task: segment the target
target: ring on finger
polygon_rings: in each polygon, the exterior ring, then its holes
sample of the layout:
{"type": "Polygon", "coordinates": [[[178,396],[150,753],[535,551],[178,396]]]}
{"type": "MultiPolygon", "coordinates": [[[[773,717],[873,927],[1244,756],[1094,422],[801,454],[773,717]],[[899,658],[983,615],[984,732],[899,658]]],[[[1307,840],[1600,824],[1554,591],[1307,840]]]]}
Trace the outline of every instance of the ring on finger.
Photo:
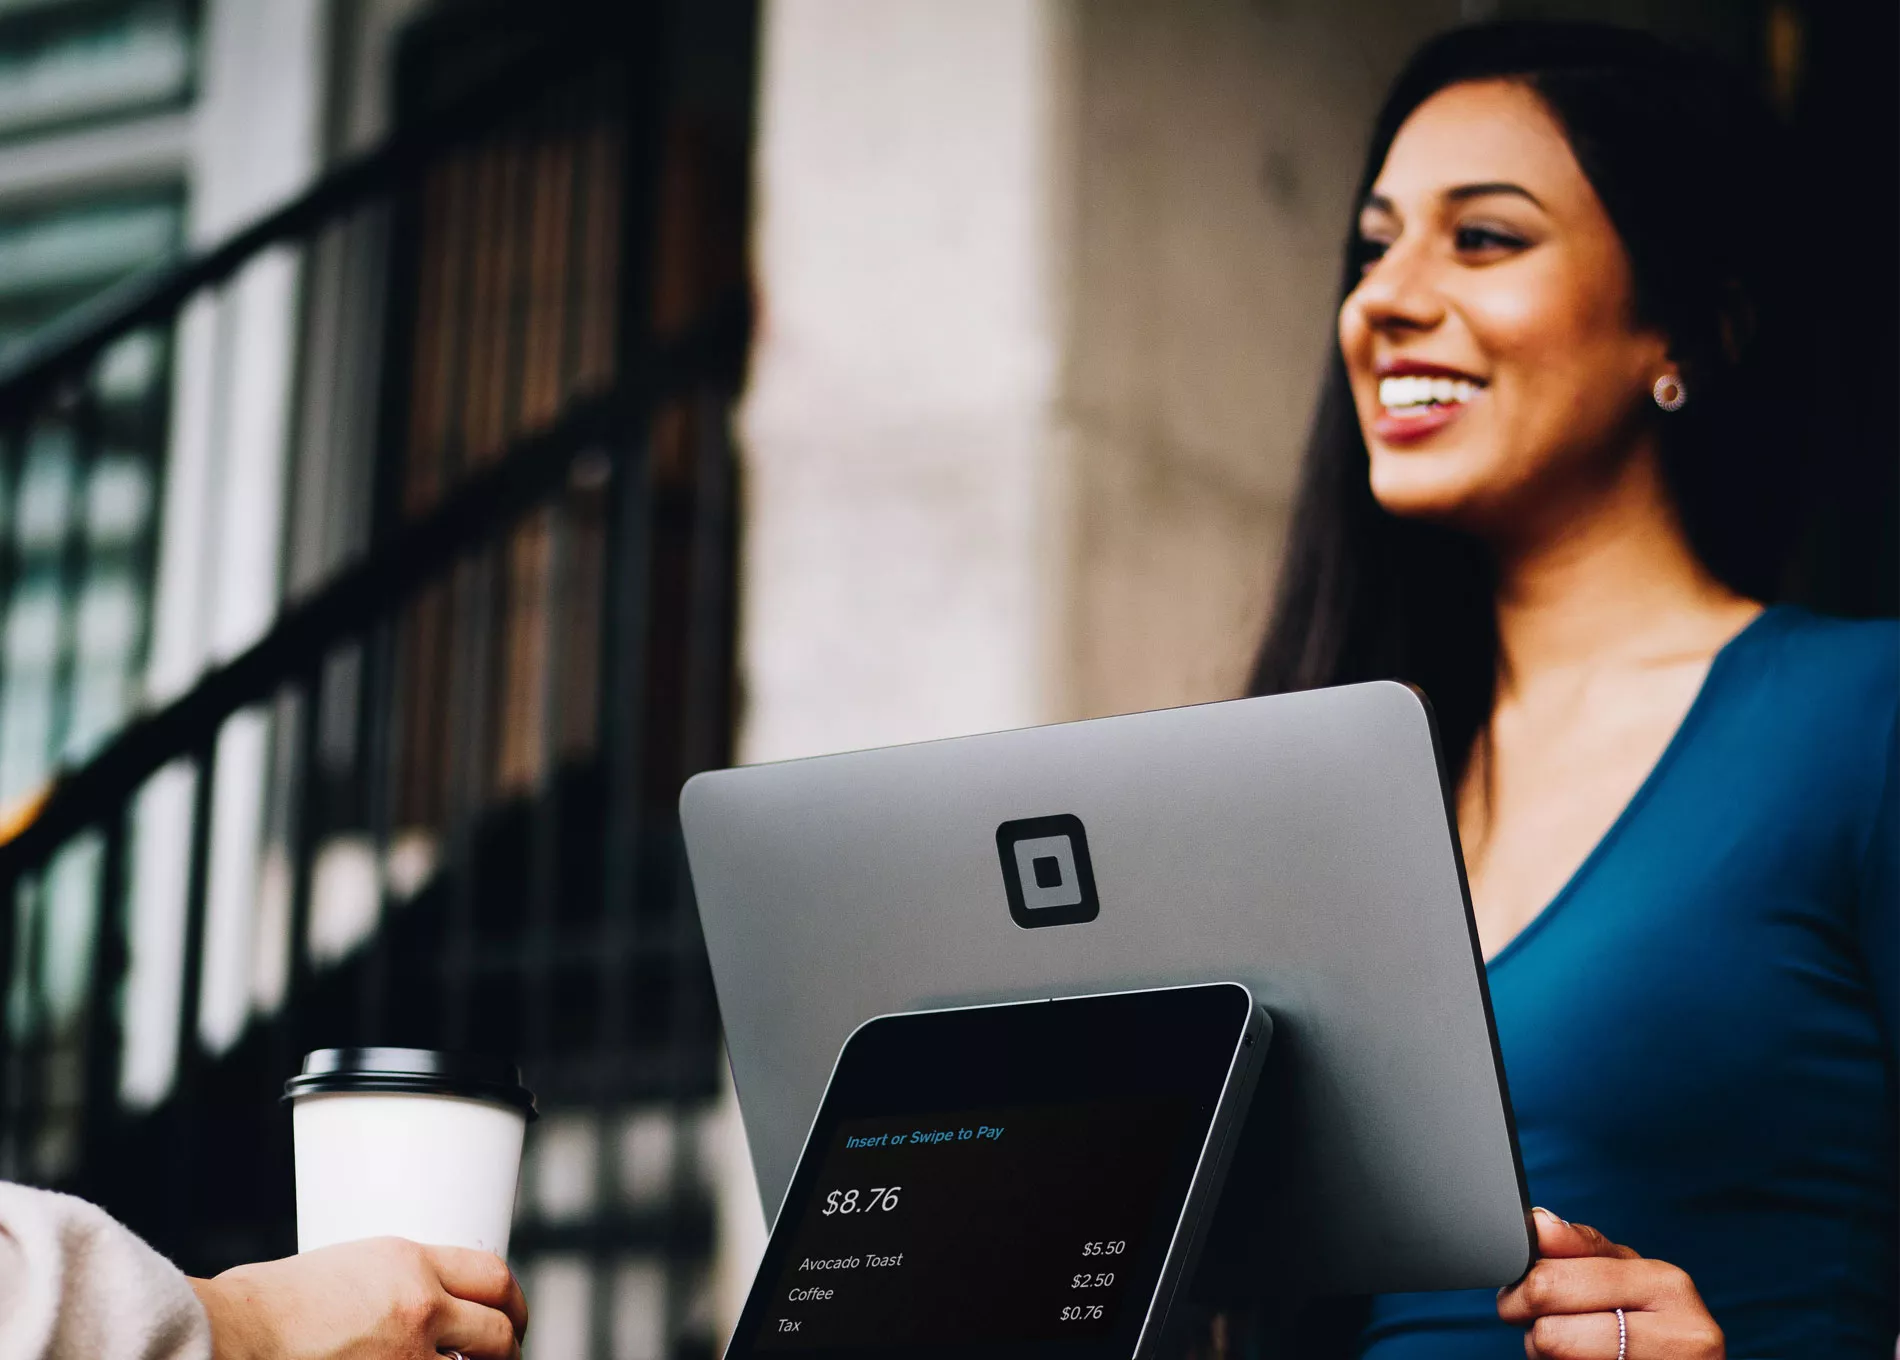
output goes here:
{"type": "Polygon", "coordinates": [[[1627,1360],[1627,1348],[1628,1338],[1625,1312],[1623,1308],[1617,1306],[1614,1310],[1617,1325],[1618,1345],[1616,1360],[1627,1360]]]}

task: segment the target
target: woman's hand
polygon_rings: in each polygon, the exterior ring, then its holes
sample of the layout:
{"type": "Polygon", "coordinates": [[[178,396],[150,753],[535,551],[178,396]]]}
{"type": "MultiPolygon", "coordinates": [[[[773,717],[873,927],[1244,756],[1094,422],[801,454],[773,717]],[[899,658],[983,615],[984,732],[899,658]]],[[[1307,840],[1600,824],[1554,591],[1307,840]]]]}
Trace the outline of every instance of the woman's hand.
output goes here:
{"type": "Polygon", "coordinates": [[[1541,1258],[1519,1283],[1499,1293],[1498,1312],[1502,1319],[1530,1326],[1524,1347],[1531,1360],[1619,1360],[1619,1332],[1615,1309],[1624,1310],[1627,1344],[1622,1360],[1723,1360],[1725,1349],[1722,1331],[1706,1308],[1689,1276],[1676,1266],[1643,1258],[1632,1249],[1611,1242],[1593,1228],[1571,1224],[1540,1208],[1534,1212],[1541,1258]]]}
{"type": "Polygon", "coordinates": [[[212,1279],[191,1281],[210,1320],[216,1360],[436,1360],[439,1351],[458,1351],[471,1360],[519,1360],[519,1344],[528,1324],[525,1298],[506,1264],[493,1254],[455,1247],[431,1247],[389,1237],[335,1245],[280,1260],[236,1267],[212,1279]]]}

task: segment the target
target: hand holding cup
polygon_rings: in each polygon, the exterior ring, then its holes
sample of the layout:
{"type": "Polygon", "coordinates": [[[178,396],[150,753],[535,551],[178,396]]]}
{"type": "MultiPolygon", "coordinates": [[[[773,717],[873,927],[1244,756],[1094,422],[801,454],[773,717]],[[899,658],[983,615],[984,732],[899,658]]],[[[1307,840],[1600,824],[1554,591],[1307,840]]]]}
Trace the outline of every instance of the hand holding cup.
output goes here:
{"type": "Polygon", "coordinates": [[[528,1317],[525,1299],[506,1263],[493,1254],[459,1247],[429,1246],[387,1237],[328,1246],[280,1260],[236,1267],[212,1279],[192,1282],[211,1323],[215,1360],[426,1360],[443,1351],[458,1351],[469,1360],[518,1360],[528,1317]]]}
{"type": "Polygon", "coordinates": [[[534,1099],[512,1064],[472,1055],[403,1048],[344,1048],[313,1051],[285,1088],[294,1127],[299,1255],[283,1260],[239,1267],[195,1286],[212,1324],[215,1360],[428,1360],[441,1353],[472,1360],[518,1360],[527,1318],[525,1299],[505,1261],[525,1128],[535,1115],[534,1099]]]}

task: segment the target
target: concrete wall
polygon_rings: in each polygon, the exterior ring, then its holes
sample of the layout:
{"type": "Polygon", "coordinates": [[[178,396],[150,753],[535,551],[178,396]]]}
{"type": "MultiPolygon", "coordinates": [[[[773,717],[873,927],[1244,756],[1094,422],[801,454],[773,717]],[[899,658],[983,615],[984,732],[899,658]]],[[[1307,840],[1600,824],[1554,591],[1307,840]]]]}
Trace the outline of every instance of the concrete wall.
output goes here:
{"type": "Polygon", "coordinates": [[[766,11],[755,241],[765,318],[743,421],[747,474],[741,757],[758,760],[1236,695],[1262,628],[1298,459],[1332,325],[1333,289],[1363,140],[1384,85],[1423,35],[1461,16],[1453,0],[1372,0],[1345,11],[1317,0],[913,0],[779,0],[766,11]]]}
{"type": "Polygon", "coordinates": [[[761,760],[1035,722],[1047,717],[1048,640],[1057,633],[1049,584],[1059,578],[1061,513],[1048,474],[1057,339],[1054,322],[1053,7],[1045,0],[981,0],[893,4],[886,0],[780,0],[764,14],[754,255],[762,290],[762,328],[741,423],[746,457],[741,758],[761,760]]]}
{"type": "Polygon", "coordinates": [[[1079,0],[1073,6],[1074,200],[1065,252],[1071,267],[1060,408],[1076,491],[1061,712],[1078,717],[1238,695],[1263,627],[1300,455],[1332,329],[1336,280],[1364,141],[1383,89],[1421,38],[1459,17],[1456,4],[1217,0],[1079,0]]]}

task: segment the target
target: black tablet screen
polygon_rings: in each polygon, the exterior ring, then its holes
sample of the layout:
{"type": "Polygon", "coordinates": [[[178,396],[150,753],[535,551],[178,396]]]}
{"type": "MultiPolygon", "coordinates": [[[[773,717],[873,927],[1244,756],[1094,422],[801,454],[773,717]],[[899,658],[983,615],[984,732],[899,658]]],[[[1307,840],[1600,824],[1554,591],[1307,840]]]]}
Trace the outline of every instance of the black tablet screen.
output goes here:
{"type": "Polygon", "coordinates": [[[1191,989],[882,1019],[860,1031],[845,1051],[760,1271],[732,1353],[982,1352],[1033,1346],[1040,1352],[1123,1353],[1146,1312],[1250,1004],[1238,987],[1191,989]]]}

